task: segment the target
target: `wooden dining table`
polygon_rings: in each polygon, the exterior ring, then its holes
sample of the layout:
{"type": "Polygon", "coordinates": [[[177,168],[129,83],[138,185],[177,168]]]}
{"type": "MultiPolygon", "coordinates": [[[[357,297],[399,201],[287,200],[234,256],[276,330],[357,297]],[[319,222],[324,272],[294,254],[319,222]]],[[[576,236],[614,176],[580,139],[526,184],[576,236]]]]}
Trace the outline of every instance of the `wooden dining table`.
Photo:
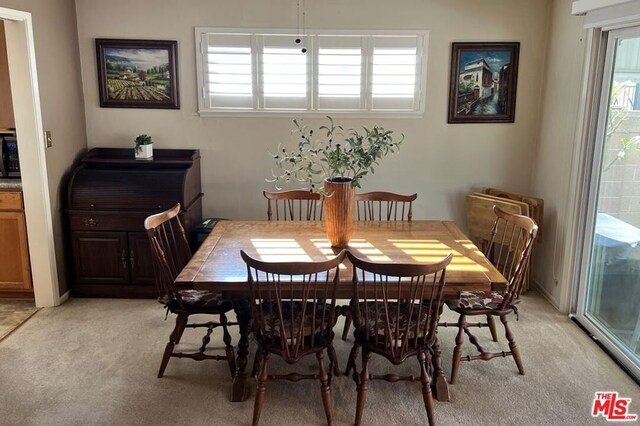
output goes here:
{"type": "MultiPolygon", "coordinates": [[[[237,402],[246,400],[252,391],[246,370],[248,359],[248,338],[250,330],[251,314],[250,296],[247,281],[247,268],[240,256],[241,249],[251,256],[269,262],[318,261],[332,257],[341,250],[332,248],[327,239],[322,221],[220,221],[176,279],[177,284],[203,290],[221,291],[225,298],[233,302],[239,325],[240,333],[237,354],[237,367],[233,382],[231,400],[237,402]]],[[[371,261],[397,263],[431,263],[442,259],[450,253],[455,254],[446,271],[445,297],[456,297],[459,291],[483,291],[504,289],[506,280],[473,243],[462,232],[453,221],[422,221],[416,220],[383,222],[369,221],[356,222],[354,234],[347,248],[355,255],[371,261]]],[[[435,342],[433,359],[434,371],[434,390],[436,398],[441,401],[449,401],[448,385],[442,368],[439,344],[435,342]]],[[[341,299],[350,299],[354,297],[351,265],[346,260],[341,267],[336,298],[341,299]]]]}

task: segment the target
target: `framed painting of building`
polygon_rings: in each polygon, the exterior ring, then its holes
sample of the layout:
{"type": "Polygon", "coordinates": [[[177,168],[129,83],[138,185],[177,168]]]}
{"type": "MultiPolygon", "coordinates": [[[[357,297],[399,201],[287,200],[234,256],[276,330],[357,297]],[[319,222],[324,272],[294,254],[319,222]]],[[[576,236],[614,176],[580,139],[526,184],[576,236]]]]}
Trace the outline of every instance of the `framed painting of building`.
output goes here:
{"type": "Polygon", "coordinates": [[[513,123],[515,116],[516,93],[517,83],[519,51],[520,42],[500,43],[470,42],[468,43],[452,43],[452,49],[450,83],[448,119],[448,123],[513,123]]]}
{"type": "Polygon", "coordinates": [[[160,108],[179,109],[179,100],[177,58],[177,41],[147,40],[96,39],[96,50],[98,70],[100,107],[142,108],[160,108]]]}

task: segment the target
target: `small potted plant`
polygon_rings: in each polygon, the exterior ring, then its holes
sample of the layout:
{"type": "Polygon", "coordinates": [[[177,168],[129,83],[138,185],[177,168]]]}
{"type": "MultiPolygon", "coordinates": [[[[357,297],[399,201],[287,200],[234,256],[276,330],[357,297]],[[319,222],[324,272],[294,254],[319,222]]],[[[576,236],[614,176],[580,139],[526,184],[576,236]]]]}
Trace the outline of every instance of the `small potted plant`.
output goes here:
{"type": "Polygon", "coordinates": [[[377,125],[371,128],[363,127],[363,133],[354,129],[344,130],[342,126],[335,125],[333,119],[327,115],[329,125],[319,127],[316,133],[300,120],[293,120],[295,128],[292,132],[298,135],[299,139],[296,147],[290,151],[280,143],[277,153],[272,154],[280,171],[272,172],[273,178],[267,180],[275,183],[277,189],[281,189],[281,183],[294,182],[302,184],[312,191],[324,194],[325,220],[327,234],[332,247],[346,247],[352,234],[355,206],[355,187],[359,188],[361,179],[370,173],[374,173],[374,166],[378,165],[383,157],[398,150],[404,139],[404,134],[399,141],[393,141],[392,132],[377,125]]]}
{"type": "Polygon", "coordinates": [[[152,140],[150,136],[145,134],[142,134],[135,138],[135,146],[134,150],[136,159],[149,159],[153,158],[153,144],[152,140]]]}

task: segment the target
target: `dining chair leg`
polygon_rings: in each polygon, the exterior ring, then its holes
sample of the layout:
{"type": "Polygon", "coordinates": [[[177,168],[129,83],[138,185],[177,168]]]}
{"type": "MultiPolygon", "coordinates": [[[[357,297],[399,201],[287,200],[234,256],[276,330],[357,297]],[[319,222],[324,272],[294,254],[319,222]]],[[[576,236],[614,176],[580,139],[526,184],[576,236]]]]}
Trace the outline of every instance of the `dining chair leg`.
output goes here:
{"type": "MultiPolygon", "coordinates": [[[[429,425],[435,425],[434,414],[434,404],[432,391],[431,386],[431,382],[432,378],[427,370],[427,356],[424,351],[420,351],[418,355],[418,359],[420,366],[421,372],[420,381],[421,379],[423,399],[428,419],[429,425]]],[[[429,359],[429,363],[431,362],[429,359]]]]}
{"type": "Polygon", "coordinates": [[[261,355],[262,353],[259,347],[258,349],[257,347],[254,357],[253,365],[250,377],[255,378],[261,368],[261,355]]]}
{"type": "Polygon", "coordinates": [[[500,319],[504,326],[505,330],[505,335],[509,343],[509,346],[518,369],[520,374],[523,375],[525,374],[523,364],[520,355],[519,349],[516,344],[513,334],[508,326],[506,315],[501,315],[500,319]]]}
{"type": "Polygon", "coordinates": [[[319,365],[319,377],[321,384],[321,392],[325,413],[327,420],[327,424],[330,426],[332,425],[332,400],[330,383],[330,379],[324,364],[324,355],[323,351],[318,351],[316,355],[319,365]]]}
{"type": "Polygon", "coordinates": [[[345,315],[345,321],[342,336],[342,340],[344,341],[348,340],[348,335],[351,328],[352,322],[352,316],[351,312],[347,312],[345,315]]]}
{"type": "Polygon", "coordinates": [[[368,365],[370,357],[370,352],[363,347],[362,356],[362,370],[360,374],[360,379],[359,383],[357,387],[357,402],[356,413],[355,426],[360,426],[362,422],[362,417],[367,397],[369,376],[368,365]]]}
{"type": "Polygon", "coordinates": [[[355,370],[355,363],[357,355],[358,355],[359,345],[356,341],[351,349],[346,368],[344,375],[348,377],[352,369],[354,370],[354,374],[358,375],[357,374],[355,370]]]}
{"type": "Polygon", "coordinates": [[[495,321],[492,315],[487,315],[487,321],[488,325],[492,338],[494,342],[498,342],[498,337],[496,325],[495,321]]]}
{"type": "Polygon", "coordinates": [[[228,364],[230,369],[230,373],[232,378],[234,377],[236,369],[235,354],[234,348],[231,343],[232,339],[228,329],[228,321],[226,316],[223,312],[220,316],[220,320],[223,330],[223,340],[225,344],[225,351],[227,359],[228,364]]]}
{"type": "Polygon", "coordinates": [[[338,377],[340,376],[340,372],[338,364],[338,360],[335,349],[332,344],[328,346],[327,350],[330,362],[329,369],[329,383],[333,378],[333,376],[338,377]]]}
{"type": "Polygon", "coordinates": [[[458,321],[458,332],[455,341],[456,345],[453,352],[451,379],[450,383],[454,385],[457,381],[458,371],[461,361],[462,351],[462,346],[464,338],[465,315],[461,314],[458,321]]]}
{"type": "Polygon", "coordinates": [[[162,378],[165,370],[173,352],[173,350],[183,333],[188,321],[188,316],[183,314],[178,314],[175,327],[170,336],[169,341],[166,346],[165,349],[157,377],[162,378]]]}
{"type": "Polygon", "coordinates": [[[179,329],[176,328],[177,333],[174,344],[177,345],[179,344],[188,324],[188,318],[185,318],[184,323],[179,329]]]}
{"type": "MultiPolygon", "coordinates": [[[[267,369],[269,354],[268,352],[264,352],[261,357],[261,367],[257,382],[257,388],[254,406],[254,409],[252,425],[257,426],[259,423],[260,416],[263,408],[266,395],[267,369]]],[[[260,348],[257,350],[261,350],[260,348]]]]}

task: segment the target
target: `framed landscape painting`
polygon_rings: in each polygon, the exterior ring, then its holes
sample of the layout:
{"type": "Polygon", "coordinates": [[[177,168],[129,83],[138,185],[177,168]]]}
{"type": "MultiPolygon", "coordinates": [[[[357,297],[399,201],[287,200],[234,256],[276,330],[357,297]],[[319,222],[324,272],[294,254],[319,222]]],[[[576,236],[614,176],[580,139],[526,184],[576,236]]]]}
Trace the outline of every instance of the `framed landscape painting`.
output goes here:
{"type": "Polygon", "coordinates": [[[516,93],[517,83],[519,51],[520,42],[498,43],[472,42],[474,43],[452,43],[452,51],[448,119],[448,123],[513,123],[515,116],[516,93]]]}
{"type": "Polygon", "coordinates": [[[179,97],[177,67],[177,41],[137,40],[107,39],[96,39],[96,49],[98,68],[100,107],[147,108],[166,108],[179,109],[179,97]]]}

